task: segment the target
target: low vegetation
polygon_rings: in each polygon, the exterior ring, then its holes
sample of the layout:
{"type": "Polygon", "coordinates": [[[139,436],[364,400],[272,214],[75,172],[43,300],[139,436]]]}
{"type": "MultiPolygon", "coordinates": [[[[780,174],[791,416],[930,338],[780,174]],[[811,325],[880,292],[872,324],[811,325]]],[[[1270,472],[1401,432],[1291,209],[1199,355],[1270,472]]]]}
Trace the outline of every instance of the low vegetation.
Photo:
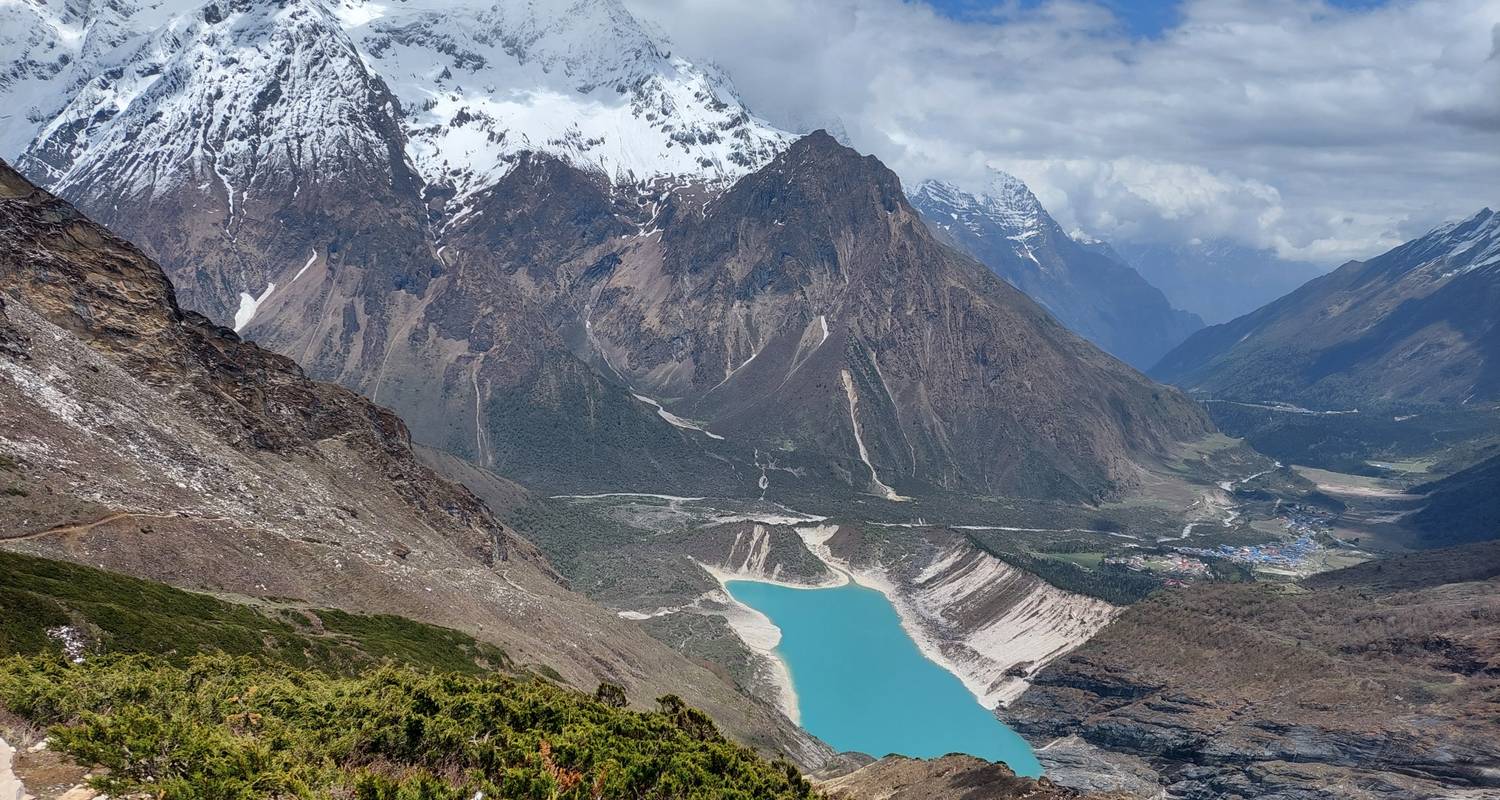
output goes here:
{"type": "Polygon", "coordinates": [[[475,673],[509,665],[503,650],[458,632],[389,615],[360,616],[329,609],[308,609],[266,601],[259,605],[232,603],[207,595],[179,590],[162,584],[73,564],[0,551],[0,654],[62,652],[61,637],[48,632],[67,625],[87,652],[156,654],[180,661],[201,653],[263,656],[294,667],[313,667],[346,675],[391,659],[423,668],[475,673]]]}
{"type": "Polygon", "coordinates": [[[54,748],[108,769],[95,787],[113,796],[143,793],[162,800],[286,797],[352,797],[368,800],[503,798],[546,800],[565,798],[796,798],[812,796],[809,784],[791,766],[771,763],[724,739],[705,716],[670,696],[661,698],[658,712],[633,712],[536,678],[427,672],[389,665],[348,677],[242,657],[196,656],[179,665],[159,656],[107,656],[74,665],[49,657],[13,657],[0,662],[0,705],[36,723],[50,725],[54,748]]]}
{"type": "Polygon", "coordinates": [[[1414,487],[1411,491],[1427,495],[1421,509],[1412,515],[1410,522],[1420,533],[1420,542],[1425,546],[1441,546],[1500,539],[1500,495],[1494,488],[1500,485],[1500,454],[1466,469],[1438,481],[1414,487]]]}
{"type": "Polygon", "coordinates": [[[50,730],[54,748],[86,764],[101,765],[96,788],[113,796],[146,795],[163,800],[235,800],[266,797],[349,798],[364,800],[678,798],[802,798],[814,795],[793,765],[768,761],[723,737],[707,717],[669,694],[651,712],[627,711],[624,690],[606,683],[592,696],[510,667],[502,651],[457,632],[393,617],[296,608],[290,603],[240,604],[88,568],[0,551],[0,709],[50,730]]]}

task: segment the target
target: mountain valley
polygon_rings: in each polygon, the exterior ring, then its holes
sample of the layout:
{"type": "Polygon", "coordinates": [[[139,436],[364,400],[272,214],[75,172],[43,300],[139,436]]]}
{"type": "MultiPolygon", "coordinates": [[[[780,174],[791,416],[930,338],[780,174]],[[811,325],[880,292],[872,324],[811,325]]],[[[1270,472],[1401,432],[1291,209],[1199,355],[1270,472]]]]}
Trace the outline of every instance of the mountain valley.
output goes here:
{"type": "MultiPolygon", "coordinates": [[[[1500,605],[1500,352],[1500,216],[1487,209],[1329,273],[1246,243],[1270,231],[1372,230],[1353,208],[1330,223],[1279,216],[1306,198],[1248,177],[1257,234],[1251,237],[1229,173],[1119,159],[1090,166],[1063,151],[1098,131],[1059,119],[1039,171],[1035,144],[963,151],[865,119],[790,130],[759,115],[724,67],[676,48],[636,0],[0,0],[0,263],[0,799],[117,797],[604,798],[1491,800],[1500,790],[1500,605]],[[885,715],[851,743],[808,708],[817,708],[885,715]],[[932,750],[875,730],[923,727],[955,708],[932,750]],[[818,616],[833,594],[875,611],[818,616]],[[930,713],[908,724],[885,693],[930,713]],[[1233,219],[1240,235],[1187,238],[1233,219]],[[889,649],[849,645],[877,628],[889,649]]],[[[1020,24],[898,2],[934,30],[1020,24]]],[[[1202,9],[1183,9],[1193,22],[1127,45],[1165,48],[1200,32],[1202,9]]],[[[984,117],[973,107],[942,136],[969,136],[984,117]]],[[[1048,7],[1015,12],[1029,24],[1062,24],[1048,7]]],[[[935,96],[961,73],[922,75],[935,96]]]]}
{"type": "Polygon", "coordinates": [[[584,688],[609,679],[642,700],[673,691],[689,697],[737,735],[777,752],[802,750],[813,762],[833,757],[825,748],[708,671],[695,666],[640,630],[567,590],[534,547],[497,521],[476,497],[418,462],[400,420],[347,390],[306,380],[295,365],[178,306],[167,278],[144,255],[0,165],[0,291],[5,292],[5,421],[0,425],[7,481],[3,539],[7,546],[38,555],[76,560],[182,586],[251,596],[290,597],[325,607],[392,614],[455,627],[502,647],[519,664],[541,664],[584,688]]]}
{"type": "Polygon", "coordinates": [[[1150,371],[1154,376],[1216,399],[1297,405],[1320,411],[1367,408],[1475,407],[1493,405],[1500,390],[1495,364],[1495,293],[1500,285],[1500,216],[1486,208],[1468,219],[1449,223],[1369,261],[1348,263],[1249,315],[1201,331],[1167,355],[1150,371]]]}

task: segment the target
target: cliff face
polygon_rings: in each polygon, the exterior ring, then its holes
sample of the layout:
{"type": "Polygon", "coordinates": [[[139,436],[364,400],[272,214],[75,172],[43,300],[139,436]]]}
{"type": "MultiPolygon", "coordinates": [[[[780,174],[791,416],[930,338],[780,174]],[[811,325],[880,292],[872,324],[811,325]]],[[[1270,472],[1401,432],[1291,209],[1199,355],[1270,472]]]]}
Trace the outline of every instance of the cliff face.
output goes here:
{"type": "Polygon", "coordinates": [[[198,315],[180,310],[171,285],[156,265],[139,251],[0,164],[0,417],[1,544],[51,557],[69,559],[191,588],[255,596],[291,597],[328,607],[395,614],[454,627],[501,646],[517,663],[545,665],[583,689],[605,679],[623,684],[641,702],[674,691],[712,713],[728,731],[760,746],[819,765],[829,752],[767,707],[739,694],[727,682],[678,655],[639,629],[566,589],[531,545],[503,525],[468,491],[439,477],[414,457],[406,428],[396,416],[344,388],[308,380],[291,360],[262,349],[198,315]]]}
{"type": "Polygon", "coordinates": [[[963,535],[944,529],[904,529],[897,536],[866,526],[846,525],[831,533],[820,546],[831,561],[854,573],[862,583],[880,588],[898,609],[904,625],[926,655],[957,675],[982,704],[991,708],[1011,702],[1026,689],[1031,675],[1092,637],[1122,610],[1103,601],[1057,588],[978,549],[963,535]]]}
{"type": "Polygon", "coordinates": [[[1186,798],[1411,798],[1484,796],[1500,788],[1500,752],[1493,735],[1493,697],[1500,685],[1500,576],[1500,549],[1490,544],[1387,559],[1310,578],[1300,590],[1261,586],[1207,585],[1165,595],[1133,607],[1088,644],[1042,671],[1029,691],[1007,711],[1006,720],[1037,743],[1074,734],[1104,750],[1140,757],[1154,765],[1170,794],[1186,798]]]}

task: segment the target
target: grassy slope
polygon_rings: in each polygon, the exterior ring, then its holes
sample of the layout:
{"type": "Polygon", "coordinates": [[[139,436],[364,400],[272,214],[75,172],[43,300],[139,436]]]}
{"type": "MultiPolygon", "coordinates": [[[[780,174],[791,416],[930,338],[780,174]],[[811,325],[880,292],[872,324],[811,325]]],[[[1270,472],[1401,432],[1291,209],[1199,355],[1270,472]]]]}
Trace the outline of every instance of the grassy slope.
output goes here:
{"type": "Polygon", "coordinates": [[[46,630],[67,624],[81,630],[91,649],[120,653],[150,653],[181,660],[198,653],[263,656],[293,666],[348,673],[392,659],[421,668],[474,673],[509,665],[503,650],[455,631],[388,615],[361,616],[333,610],[305,610],[233,603],[161,584],[64,562],[0,551],[0,655],[57,652],[62,646],[46,630]]]}

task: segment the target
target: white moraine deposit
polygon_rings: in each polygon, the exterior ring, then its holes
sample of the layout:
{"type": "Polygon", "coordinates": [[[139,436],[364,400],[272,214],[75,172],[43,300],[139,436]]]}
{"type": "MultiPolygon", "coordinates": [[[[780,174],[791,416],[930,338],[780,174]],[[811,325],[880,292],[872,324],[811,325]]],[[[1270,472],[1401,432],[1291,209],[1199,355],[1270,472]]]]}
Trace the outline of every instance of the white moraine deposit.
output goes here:
{"type": "Polygon", "coordinates": [[[1016,700],[1028,687],[1028,677],[1046,664],[1083,644],[1123,610],[1102,600],[1061,590],[1034,576],[966,544],[957,545],[930,564],[911,583],[899,583],[878,572],[856,578],[882,591],[893,601],[905,627],[926,656],[958,676],[983,705],[991,708],[1016,700]]]}

